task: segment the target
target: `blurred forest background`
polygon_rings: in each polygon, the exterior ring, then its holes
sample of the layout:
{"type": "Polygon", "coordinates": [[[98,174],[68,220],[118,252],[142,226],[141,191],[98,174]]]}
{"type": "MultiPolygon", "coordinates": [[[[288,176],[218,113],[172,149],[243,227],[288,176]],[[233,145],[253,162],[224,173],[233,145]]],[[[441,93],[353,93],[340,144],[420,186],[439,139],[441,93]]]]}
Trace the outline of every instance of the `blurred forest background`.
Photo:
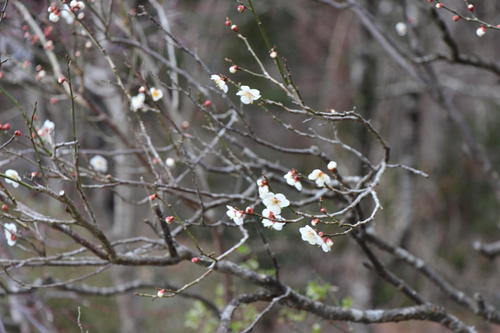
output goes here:
{"type": "MultiPolygon", "coordinates": [[[[478,38],[476,23],[452,20],[453,13],[437,9],[427,1],[363,0],[359,2],[412,67],[425,72],[444,94],[453,114],[458,114],[491,163],[487,173],[453,118],[443,104],[436,87],[414,77],[386,49],[352,9],[338,9],[324,1],[302,0],[254,0],[254,5],[280,57],[284,57],[305,102],[317,110],[356,111],[373,125],[391,148],[390,163],[400,163],[426,172],[427,178],[398,169],[387,169],[377,190],[383,208],[371,225],[384,240],[413,252],[460,289],[470,294],[479,293],[493,305],[500,308],[499,268],[494,256],[482,255],[478,248],[500,240],[499,197],[493,174],[500,166],[500,92],[498,62],[500,32],[492,30],[478,38]],[[453,51],[445,36],[451,35],[459,52],[481,61],[480,65],[453,60],[453,51]]],[[[177,287],[202,274],[204,269],[185,262],[166,267],[137,266],[117,267],[85,280],[85,284],[106,287],[125,280],[152,281],[150,287],[109,296],[87,295],[63,288],[41,288],[24,295],[1,295],[0,315],[7,332],[80,332],[77,319],[79,306],[82,324],[88,332],[212,332],[217,327],[204,303],[185,297],[154,300],[133,295],[136,291],[155,290],[155,281],[165,281],[177,287]]],[[[172,34],[188,48],[196,52],[214,73],[228,74],[230,64],[255,69],[254,59],[241,41],[223,23],[227,16],[237,25],[240,33],[246,36],[268,69],[273,64],[252,15],[235,11],[236,2],[227,0],[202,0],[134,1],[114,0],[112,10],[116,20],[109,28],[109,35],[127,39],[125,31],[163,55],[169,52],[163,33],[152,20],[132,14],[139,5],[154,14],[156,4],[164,8],[172,34]]],[[[280,276],[290,287],[332,304],[358,308],[386,308],[410,304],[404,296],[366,267],[363,253],[350,237],[337,237],[332,251],[327,254],[298,240],[294,230],[279,233],[264,231],[281,266],[280,276]]],[[[56,123],[56,142],[72,138],[70,101],[50,83],[36,79],[36,65],[51,68],[43,48],[24,37],[26,21],[18,6],[12,0],[0,25],[0,52],[2,60],[0,87],[20,101],[29,114],[36,103],[38,120],[50,119],[56,123]]],[[[57,41],[54,50],[65,73],[65,54],[71,55],[87,99],[104,108],[122,101],[109,86],[110,74],[102,72],[106,63],[95,46],[86,48],[82,36],[62,23],[52,24],[57,41]]],[[[438,324],[415,322],[366,325],[331,322],[294,310],[275,308],[253,331],[259,332],[446,332],[438,324]]],[[[96,191],[88,198],[110,235],[151,236],[153,231],[142,221],[149,218],[147,205],[127,206],[127,201],[139,202],[146,194],[142,188],[119,189],[121,204],[115,191],[96,191]]],[[[135,70],[160,85],[170,80],[168,68],[157,61],[142,60],[138,50],[122,41],[106,41],[105,46],[120,70],[128,73],[127,87],[133,96],[142,82],[133,78],[135,70]]],[[[382,255],[385,265],[424,295],[441,304],[481,332],[500,332],[500,326],[489,325],[453,303],[432,283],[394,257],[382,255]]],[[[87,152],[82,161],[86,164],[92,153],[128,148],[116,142],[115,136],[96,113],[77,113],[80,147],[87,152]]],[[[289,148],[305,148],[318,144],[275,125],[267,113],[252,107],[244,110],[258,137],[289,148]]],[[[381,159],[384,152],[369,133],[354,122],[338,126],[338,137],[373,161],[381,159]]],[[[238,250],[235,262],[262,272],[272,270],[272,264],[266,256],[258,233],[251,229],[249,242],[238,250]]],[[[173,119],[195,135],[204,136],[205,117],[199,111],[199,106],[180,93],[179,108],[173,119]]],[[[223,283],[234,283],[239,290],[249,290],[247,285],[211,275],[190,290],[222,305],[230,296],[223,283]]],[[[313,156],[290,155],[254,147],[262,156],[279,165],[300,170],[311,170],[321,165],[313,156]]],[[[18,279],[32,282],[47,277],[69,279],[93,268],[26,268],[18,279]]],[[[365,172],[358,159],[334,146],[322,145],[320,149],[337,162],[339,173],[348,176],[365,172]]],[[[0,152],[0,169],[15,168],[27,175],[33,168],[11,153],[30,148],[29,139],[0,152]]],[[[18,109],[3,92],[0,96],[0,121],[27,133],[26,124],[18,109]]],[[[22,192],[24,204],[62,218],[64,207],[35,192],[22,192]]],[[[267,81],[238,72],[235,76],[270,99],[286,103],[286,97],[267,81]]],[[[122,178],[140,179],[143,170],[126,156],[105,155],[122,178]]],[[[205,84],[210,84],[208,77],[190,56],[176,50],[177,65],[205,84]]],[[[152,111],[140,115],[156,145],[163,145],[164,126],[152,111]]],[[[481,1],[473,14],[494,25],[499,18],[500,2],[481,1]]],[[[25,1],[21,2],[42,26],[51,25],[47,18],[48,1],[25,1]]],[[[243,329],[262,308],[247,306],[238,316],[241,326],[235,323],[234,332],[243,329]]],[[[217,249],[212,231],[192,230],[207,249],[217,249]]],[[[0,242],[1,258],[27,257],[24,251],[0,242]]],[[[463,0],[449,0],[442,2],[467,16],[463,0]]],[[[67,250],[75,248],[53,234],[51,246],[67,250]]],[[[219,176],[208,179],[214,189],[226,187],[227,178],[219,176]]],[[[218,237],[234,242],[238,236],[220,229],[218,237]]],[[[225,208],[209,212],[213,220],[224,219],[225,208]]],[[[303,122],[292,115],[283,115],[282,120],[297,124],[303,122]]],[[[2,284],[16,285],[5,273],[0,273],[2,284]]],[[[119,114],[109,114],[109,120],[121,127],[119,114]]],[[[72,192],[64,183],[54,181],[53,187],[72,192]]],[[[92,6],[109,8],[109,1],[95,1],[92,6]]],[[[161,158],[177,158],[174,152],[163,152],[161,158]]],[[[182,171],[183,164],[177,164],[175,173],[182,171]]],[[[10,137],[5,131],[2,143],[10,137]]],[[[242,145],[253,144],[242,139],[242,145]]],[[[212,103],[221,103],[215,96],[212,103]]],[[[90,11],[85,19],[92,20],[90,11]]]]}

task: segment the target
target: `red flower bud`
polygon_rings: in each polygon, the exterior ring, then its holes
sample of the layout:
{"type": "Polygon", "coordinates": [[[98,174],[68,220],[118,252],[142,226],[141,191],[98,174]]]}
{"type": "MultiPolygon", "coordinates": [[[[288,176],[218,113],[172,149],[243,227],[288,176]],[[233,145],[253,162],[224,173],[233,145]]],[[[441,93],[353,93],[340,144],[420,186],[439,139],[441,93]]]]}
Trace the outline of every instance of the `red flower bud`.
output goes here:
{"type": "Polygon", "coordinates": [[[14,133],[15,136],[21,136],[22,134],[23,133],[19,130],[16,130],[14,133]]]}
{"type": "Polygon", "coordinates": [[[200,258],[198,257],[193,257],[192,259],[191,257],[191,262],[194,263],[199,263],[200,262],[200,258]]]}
{"type": "Polygon", "coordinates": [[[254,209],[251,207],[247,207],[245,211],[246,214],[254,214],[254,209]]]}
{"type": "Polygon", "coordinates": [[[238,26],[233,24],[231,27],[231,30],[234,32],[238,32],[238,26]]]}
{"type": "Polygon", "coordinates": [[[224,23],[226,26],[231,26],[232,24],[231,20],[228,18],[227,17],[224,23]]]}
{"type": "Polygon", "coordinates": [[[246,7],[245,6],[240,4],[240,5],[237,6],[237,11],[240,13],[244,12],[246,9],[246,7]]]}
{"type": "Polygon", "coordinates": [[[1,206],[2,211],[7,212],[9,209],[8,205],[4,204],[1,206]]]}
{"type": "Polygon", "coordinates": [[[212,104],[213,103],[209,100],[206,100],[203,104],[204,107],[210,107],[212,104]]]}
{"type": "Polygon", "coordinates": [[[452,18],[453,21],[456,22],[460,20],[460,16],[456,15],[455,14],[452,18]]]}
{"type": "Polygon", "coordinates": [[[168,216],[165,218],[165,222],[169,224],[171,224],[175,219],[175,217],[173,216],[168,216]]]}

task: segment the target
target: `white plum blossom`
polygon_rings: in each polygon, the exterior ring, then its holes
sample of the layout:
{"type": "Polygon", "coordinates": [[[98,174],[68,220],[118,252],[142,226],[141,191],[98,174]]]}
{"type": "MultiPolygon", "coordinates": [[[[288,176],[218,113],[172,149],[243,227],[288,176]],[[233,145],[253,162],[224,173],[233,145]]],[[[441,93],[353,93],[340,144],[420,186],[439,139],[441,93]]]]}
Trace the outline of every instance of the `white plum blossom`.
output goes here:
{"type": "Polygon", "coordinates": [[[19,182],[15,181],[16,180],[21,181],[21,179],[17,171],[12,169],[9,169],[5,171],[5,175],[11,178],[11,179],[6,178],[5,180],[6,182],[7,183],[11,185],[15,188],[16,188],[19,186],[19,182]]]}
{"type": "Polygon", "coordinates": [[[55,127],[55,123],[49,120],[45,120],[42,126],[37,132],[38,136],[42,139],[42,141],[49,143],[51,146],[53,143],[53,134],[55,127]]]}
{"type": "Polygon", "coordinates": [[[166,166],[170,168],[174,167],[176,163],[175,159],[171,158],[173,157],[168,157],[165,161],[166,166]]]}
{"type": "Polygon", "coordinates": [[[479,27],[476,31],[476,35],[479,37],[483,37],[486,33],[487,30],[486,27],[483,26],[479,27]]]}
{"type": "Polygon", "coordinates": [[[280,193],[276,194],[271,192],[269,192],[262,197],[262,201],[263,203],[269,211],[271,211],[276,214],[280,214],[281,213],[281,209],[290,205],[290,203],[286,197],[282,194],[280,193]]]}
{"type": "Polygon", "coordinates": [[[333,171],[337,168],[337,163],[334,161],[330,161],[327,166],[328,170],[333,171]]]}
{"type": "Polygon", "coordinates": [[[241,210],[239,210],[231,206],[227,205],[226,208],[228,209],[226,213],[226,215],[234,221],[236,225],[242,225],[243,223],[245,213],[241,210]]]}
{"type": "Polygon", "coordinates": [[[228,91],[228,87],[224,79],[219,75],[213,74],[210,78],[217,86],[217,87],[225,93],[229,92],[228,91]]]}
{"type": "Polygon", "coordinates": [[[407,24],[403,22],[399,22],[395,25],[395,29],[398,35],[402,37],[406,35],[407,33],[407,24]]]}
{"type": "Polygon", "coordinates": [[[312,228],[308,225],[299,229],[301,236],[302,239],[311,245],[317,245],[321,247],[324,252],[329,252],[331,249],[333,245],[333,241],[328,237],[321,237],[319,233],[318,233],[312,228]]]}
{"type": "Polygon", "coordinates": [[[252,89],[248,86],[244,85],[240,87],[240,89],[236,95],[240,96],[240,99],[243,104],[251,104],[256,100],[258,100],[261,96],[260,91],[256,89],[252,89]]]}
{"type": "Polygon", "coordinates": [[[59,15],[55,12],[51,12],[49,15],[49,21],[54,22],[52,23],[57,23],[59,21],[60,17],[60,15],[59,15]]]}
{"type": "Polygon", "coordinates": [[[138,95],[131,97],[131,109],[132,111],[136,111],[140,109],[144,106],[145,98],[145,94],[143,93],[139,93],[138,95]]]}
{"type": "Polygon", "coordinates": [[[315,230],[308,225],[305,226],[299,229],[299,231],[301,234],[302,240],[306,241],[307,242],[311,245],[319,245],[323,242],[321,238],[315,230]]]}
{"type": "Polygon", "coordinates": [[[284,176],[285,180],[286,180],[288,185],[293,186],[299,191],[303,190],[302,189],[302,185],[297,174],[297,171],[295,170],[291,170],[286,174],[284,176]]]}
{"type": "Polygon", "coordinates": [[[97,156],[93,156],[90,160],[90,164],[94,170],[104,173],[108,170],[108,162],[104,157],[100,155],[95,155],[97,156]]]}
{"type": "Polygon", "coordinates": [[[16,224],[12,223],[8,223],[4,224],[4,234],[6,239],[9,246],[13,246],[16,244],[17,238],[17,234],[16,236],[17,231],[17,227],[16,224]]]}
{"type": "Polygon", "coordinates": [[[158,88],[153,87],[151,88],[150,89],[150,93],[153,100],[153,101],[157,101],[161,99],[163,96],[163,92],[162,90],[158,88]]]}
{"type": "Polygon", "coordinates": [[[262,216],[265,217],[262,221],[262,223],[264,227],[271,228],[276,230],[281,231],[283,227],[286,224],[283,222],[276,222],[283,219],[279,214],[274,212],[267,208],[262,211],[262,216]]]}
{"type": "Polygon", "coordinates": [[[327,237],[323,237],[322,240],[321,247],[324,252],[329,252],[331,249],[333,245],[333,243],[332,239],[327,237]]]}
{"type": "Polygon", "coordinates": [[[318,169],[315,169],[309,174],[308,179],[315,181],[316,185],[319,187],[324,187],[325,185],[329,185],[331,181],[330,177],[325,173],[322,171],[318,169]]]}
{"type": "Polygon", "coordinates": [[[72,0],[69,5],[71,9],[76,11],[77,10],[81,10],[85,9],[85,5],[83,1],[80,1],[72,0]]]}
{"type": "Polygon", "coordinates": [[[267,180],[263,179],[265,178],[261,178],[257,180],[258,189],[259,193],[259,197],[262,199],[264,196],[270,192],[267,184],[267,180]]]}
{"type": "Polygon", "coordinates": [[[74,16],[72,12],[71,13],[71,9],[68,5],[64,4],[63,8],[60,13],[61,13],[61,15],[67,24],[73,24],[74,22],[74,16]]]}

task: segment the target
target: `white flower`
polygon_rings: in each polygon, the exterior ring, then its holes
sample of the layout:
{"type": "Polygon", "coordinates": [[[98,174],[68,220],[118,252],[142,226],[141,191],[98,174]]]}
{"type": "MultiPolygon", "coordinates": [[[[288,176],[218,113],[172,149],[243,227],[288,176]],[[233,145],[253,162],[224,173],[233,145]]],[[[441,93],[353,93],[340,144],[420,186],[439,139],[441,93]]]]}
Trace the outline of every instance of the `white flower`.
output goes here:
{"type": "Polygon", "coordinates": [[[292,170],[285,174],[284,177],[286,180],[288,185],[293,186],[299,191],[303,190],[302,189],[302,185],[297,175],[297,171],[296,170],[292,170]]]}
{"type": "Polygon", "coordinates": [[[131,109],[132,111],[136,111],[143,107],[144,105],[145,98],[145,94],[141,93],[138,94],[138,95],[131,97],[131,109]]]}
{"type": "Polygon", "coordinates": [[[334,161],[330,161],[327,166],[328,170],[332,171],[336,169],[337,167],[337,163],[334,161]]]}
{"type": "Polygon", "coordinates": [[[176,163],[175,159],[174,159],[170,157],[168,157],[165,162],[168,168],[169,166],[170,168],[175,166],[176,163]]]}
{"type": "Polygon", "coordinates": [[[267,207],[266,208],[276,214],[280,214],[281,213],[281,209],[290,205],[290,203],[284,195],[280,193],[276,194],[271,192],[269,192],[262,197],[263,204],[267,207]]]}
{"type": "Polygon", "coordinates": [[[485,35],[487,30],[485,27],[482,26],[480,27],[476,30],[476,35],[479,37],[481,37],[485,35]]]}
{"type": "Polygon", "coordinates": [[[45,120],[42,126],[37,132],[38,136],[44,141],[52,145],[53,141],[53,133],[55,128],[55,124],[51,121],[49,120],[45,120]]]}
{"type": "Polygon", "coordinates": [[[324,252],[329,252],[331,249],[333,245],[333,241],[329,238],[327,237],[325,237],[321,239],[322,243],[321,242],[321,247],[324,252]]]}
{"type": "Polygon", "coordinates": [[[403,37],[404,36],[407,34],[407,24],[403,22],[399,22],[395,25],[395,29],[398,35],[403,37]]]}
{"type": "Polygon", "coordinates": [[[321,238],[315,230],[308,225],[305,226],[299,229],[299,231],[301,234],[302,239],[312,245],[319,245],[323,243],[322,239],[321,238]]]}
{"type": "Polygon", "coordinates": [[[17,237],[16,232],[17,234],[17,228],[16,224],[12,223],[7,223],[5,224],[4,225],[4,231],[5,237],[9,246],[14,246],[16,243],[17,237]]]}
{"type": "Polygon", "coordinates": [[[10,184],[15,188],[16,188],[20,185],[19,184],[17,181],[13,181],[16,180],[21,181],[21,179],[17,171],[12,169],[8,169],[7,171],[6,169],[5,175],[11,178],[13,178],[11,179],[5,179],[6,183],[10,184]]]}
{"type": "Polygon", "coordinates": [[[320,187],[324,187],[326,183],[327,185],[330,184],[331,180],[329,176],[325,173],[318,169],[315,169],[309,174],[308,179],[315,181],[317,186],[320,187]]]}
{"type": "Polygon", "coordinates": [[[209,78],[217,85],[217,87],[225,93],[229,92],[228,91],[228,87],[225,81],[221,76],[214,74],[209,78]]]}
{"type": "Polygon", "coordinates": [[[61,15],[66,22],[68,24],[72,24],[74,21],[74,16],[69,6],[65,4],[63,10],[61,10],[61,15]]]}
{"type": "Polygon", "coordinates": [[[240,87],[240,89],[237,94],[240,98],[241,102],[245,104],[251,104],[256,100],[258,100],[261,96],[260,91],[256,89],[252,89],[248,86],[245,85],[240,87]]]}
{"type": "Polygon", "coordinates": [[[94,169],[99,172],[105,173],[108,169],[108,163],[106,159],[103,156],[99,155],[95,155],[97,156],[93,156],[90,160],[90,164],[92,167],[94,169]]]}
{"type": "Polygon", "coordinates": [[[266,217],[262,220],[262,222],[263,226],[268,228],[272,228],[279,231],[282,230],[282,229],[285,224],[286,223],[281,223],[276,221],[279,220],[283,220],[283,219],[278,213],[274,213],[274,212],[267,208],[262,211],[262,216],[266,217]]]}
{"type": "Polygon", "coordinates": [[[258,189],[259,193],[259,197],[262,199],[265,195],[269,193],[269,188],[267,185],[267,181],[263,178],[261,178],[257,180],[258,189]]]}
{"type": "Polygon", "coordinates": [[[51,12],[49,15],[49,21],[56,23],[58,22],[60,18],[59,14],[55,13],[56,12],[51,12]]]}
{"type": "Polygon", "coordinates": [[[226,213],[226,215],[234,221],[236,225],[241,225],[243,224],[244,216],[244,211],[235,209],[234,207],[227,205],[226,208],[228,209],[226,213]]]}
{"type": "Polygon", "coordinates": [[[83,10],[85,7],[85,5],[83,1],[79,1],[73,0],[70,3],[70,5],[71,9],[76,10],[83,10]]]}
{"type": "Polygon", "coordinates": [[[150,93],[153,100],[153,101],[157,101],[161,99],[163,96],[163,91],[160,89],[153,87],[151,88],[150,89],[150,93]]]}
{"type": "Polygon", "coordinates": [[[317,245],[321,247],[324,252],[328,252],[330,251],[332,246],[333,246],[333,242],[330,238],[326,237],[321,237],[314,229],[307,225],[299,229],[302,239],[312,245],[317,245]]]}

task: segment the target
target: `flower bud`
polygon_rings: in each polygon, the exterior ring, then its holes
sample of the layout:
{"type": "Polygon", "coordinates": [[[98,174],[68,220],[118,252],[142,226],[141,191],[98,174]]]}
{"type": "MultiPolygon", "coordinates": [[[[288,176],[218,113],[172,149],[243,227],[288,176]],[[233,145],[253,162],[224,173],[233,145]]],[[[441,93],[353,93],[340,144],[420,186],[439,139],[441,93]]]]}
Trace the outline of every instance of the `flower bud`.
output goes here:
{"type": "Polygon", "coordinates": [[[237,65],[231,65],[229,69],[230,73],[235,74],[238,70],[239,69],[237,65]]]}
{"type": "Polygon", "coordinates": [[[175,218],[174,216],[168,216],[165,218],[165,222],[168,224],[174,223],[172,222],[176,219],[175,218]]]}
{"type": "Polygon", "coordinates": [[[191,257],[191,262],[194,263],[199,263],[200,262],[200,258],[198,257],[193,257],[192,259],[191,257]]]}
{"type": "Polygon", "coordinates": [[[234,32],[238,32],[238,26],[233,24],[230,29],[234,32]]]}
{"type": "Polygon", "coordinates": [[[237,6],[237,11],[240,13],[244,12],[246,9],[246,7],[245,6],[240,4],[240,5],[237,6]]]}

